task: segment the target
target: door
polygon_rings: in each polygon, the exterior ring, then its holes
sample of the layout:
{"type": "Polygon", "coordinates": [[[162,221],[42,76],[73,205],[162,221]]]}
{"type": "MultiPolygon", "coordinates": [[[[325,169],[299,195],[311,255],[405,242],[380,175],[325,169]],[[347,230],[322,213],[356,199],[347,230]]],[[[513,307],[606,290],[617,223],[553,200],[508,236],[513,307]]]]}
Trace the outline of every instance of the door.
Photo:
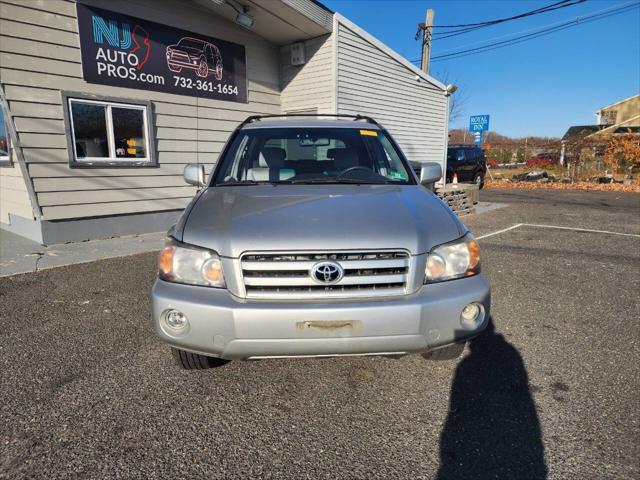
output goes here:
{"type": "Polygon", "coordinates": [[[464,148],[459,148],[454,151],[454,160],[452,172],[452,181],[453,179],[453,173],[457,173],[458,182],[465,181],[466,173],[466,165],[467,157],[466,152],[464,148]]]}
{"type": "Polygon", "coordinates": [[[465,158],[463,164],[461,168],[462,172],[462,178],[459,179],[466,182],[474,180],[473,178],[476,166],[476,148],[465,148],[464,151],[465,158]]]}

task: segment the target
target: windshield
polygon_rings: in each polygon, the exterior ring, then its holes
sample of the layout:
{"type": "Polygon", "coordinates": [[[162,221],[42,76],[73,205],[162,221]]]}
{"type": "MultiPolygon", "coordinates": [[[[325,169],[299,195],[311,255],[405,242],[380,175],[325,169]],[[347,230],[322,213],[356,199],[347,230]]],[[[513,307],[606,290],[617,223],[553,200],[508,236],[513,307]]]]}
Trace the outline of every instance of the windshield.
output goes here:
{"type": "Polygon", "coordinates": [[[406,169],[400,152],[384,131],[353,128],[265,128],[243,130],[237,135],[221,160],[222,164],[215,177],[214,185],[228,185],[266,183],[316,183],[403,184],[414,183],[406,169]]]}
{"type": "Polygon", "coordinates": [[[199,49],[203,49],[204,47],[204,42],[196,39],[186,38],[182,38],[178,44],[178,46],[182,48],[199,49]]]}

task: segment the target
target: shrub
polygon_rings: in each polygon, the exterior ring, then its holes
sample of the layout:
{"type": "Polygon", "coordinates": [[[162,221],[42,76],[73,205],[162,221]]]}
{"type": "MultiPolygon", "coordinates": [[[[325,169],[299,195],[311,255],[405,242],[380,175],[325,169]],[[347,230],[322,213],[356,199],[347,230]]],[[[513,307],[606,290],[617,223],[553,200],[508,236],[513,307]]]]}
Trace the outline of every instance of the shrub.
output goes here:
{"type": "Polygon", "coordinates": [[[541,157],[536,156],[529,159],[526,163],[526,167],[535,167],[544,168],[550,166],[554,164],[553,160],[549,158],[541,157]]]}

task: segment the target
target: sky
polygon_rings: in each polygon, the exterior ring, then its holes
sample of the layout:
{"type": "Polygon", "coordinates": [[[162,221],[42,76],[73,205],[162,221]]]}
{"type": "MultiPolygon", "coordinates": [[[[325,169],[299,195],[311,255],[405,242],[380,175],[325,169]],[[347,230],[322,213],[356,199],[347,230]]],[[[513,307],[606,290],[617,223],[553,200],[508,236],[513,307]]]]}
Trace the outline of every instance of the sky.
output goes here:
{"type": "MultiPolygon", "coordinates": [[[[570,125],[596,124],[595,110],[640,92],[640,7],[620,14],[582,24],[511,46],[458,58],[435,61],[431,64],[430,75],[459,86],[458,97],[464,99],[461,117],[451,123],[451,128],[468,128],[470,115],[490,114],[490,131],[514,137],[533,136],[562,136],[570,125]]],[[[414,39],[418,23],[424,22],[427,7],[435,10],[435,25],[453,25],[474,23],[512,16],[551,4],[558,0],[321,0],[324,5],[348,18],[409,60],[420,59],[421,43],[414,39]]],[[[488,42],[508,39],[511,34],[524,33],[620,6],[635,4],[640,0],[589,0],[578,5],[481,29],[473,32],[433,42],[432,57],[450,51],[476,47],[488,42]]]]}

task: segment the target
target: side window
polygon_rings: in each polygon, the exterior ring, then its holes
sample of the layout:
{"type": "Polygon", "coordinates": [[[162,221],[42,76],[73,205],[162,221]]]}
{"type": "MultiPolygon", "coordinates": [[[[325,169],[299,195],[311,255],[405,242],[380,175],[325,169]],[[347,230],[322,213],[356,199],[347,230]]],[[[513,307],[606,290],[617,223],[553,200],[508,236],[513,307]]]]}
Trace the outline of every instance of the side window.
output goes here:
{"type": "Polygon", "coordinates": [[[149,118],[150,109],[148,104],[133,104],[76,98],[67,98],[66,110],[71,132],[71,141],[70,150],[72,166],[91,166],[101,168],[108,166],[156,166],[149,118]]]}
{"type": "Polygon", "coordinates": [[[455,157],[457,162],[462,163],[465,161],[465,150],[461,148],[462,149],[458,149],[456,153],[456,157],[455,157]]]}
{"type": "Polygon", "coordinates": [[[477,157],[477,148],[471,148],[466,151],[466,161],[469,163],[473,163],[476,161],[477,157]]]}
{"type": "Polygon", "coordinates": [[[9,139],[5,122],[4,110],[0,104],[0,165],[11,165],[10,156],[10,152],[9,139]]]}

